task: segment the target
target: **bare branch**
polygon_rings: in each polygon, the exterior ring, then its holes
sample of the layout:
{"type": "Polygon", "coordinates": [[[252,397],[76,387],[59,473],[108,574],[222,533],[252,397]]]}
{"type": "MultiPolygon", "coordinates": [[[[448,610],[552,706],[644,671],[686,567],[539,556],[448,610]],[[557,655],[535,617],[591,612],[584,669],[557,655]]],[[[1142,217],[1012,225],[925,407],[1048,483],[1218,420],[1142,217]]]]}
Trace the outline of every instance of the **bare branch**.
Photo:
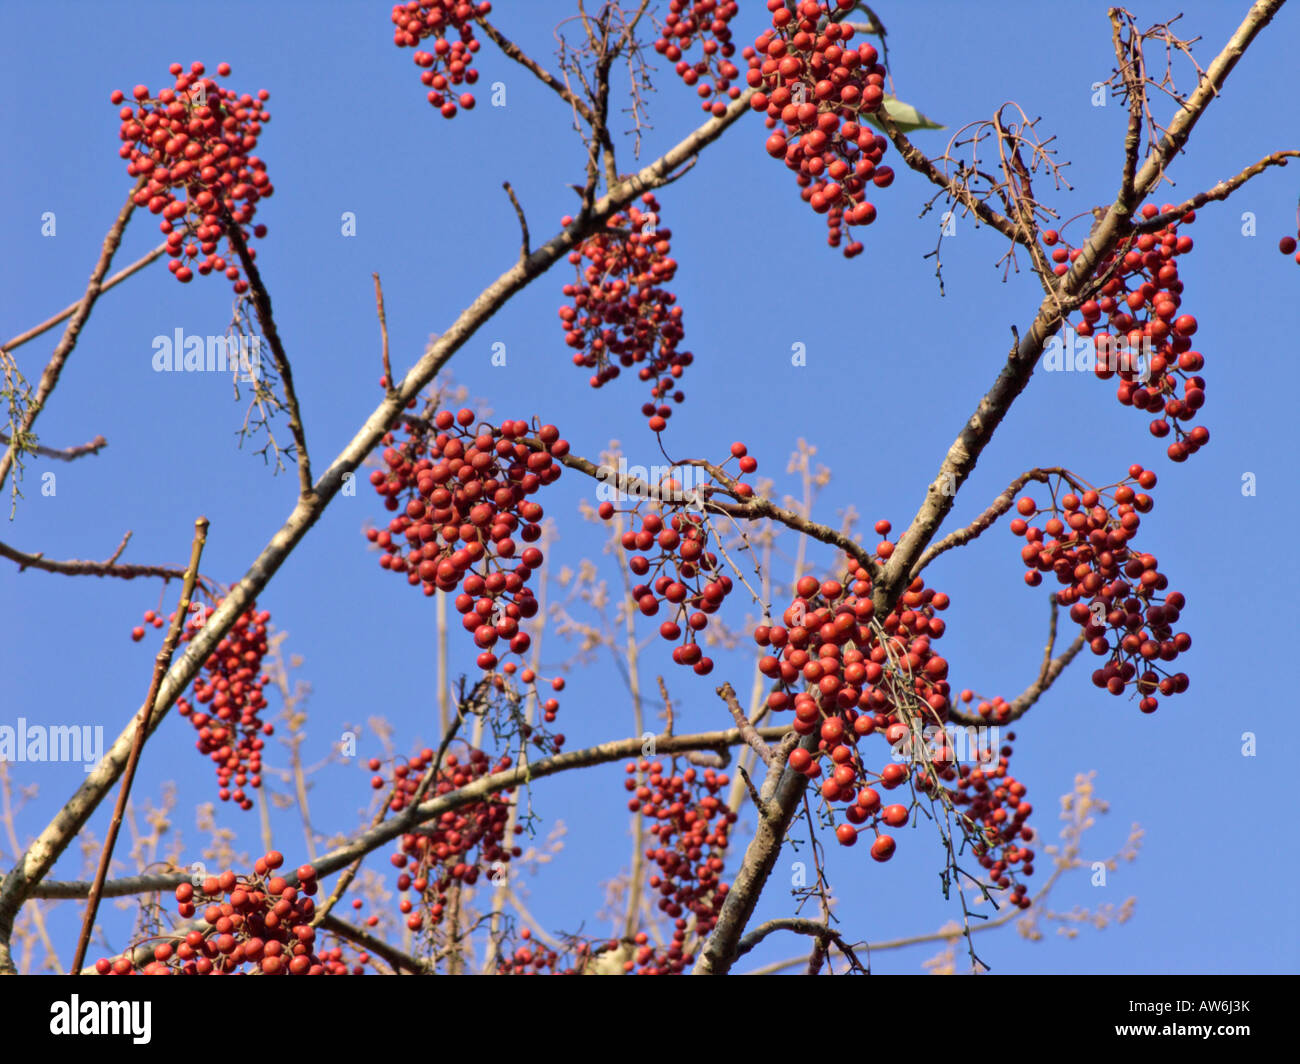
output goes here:
{"type": "Polygon", "coordinates": [[[521,239],[520,263],[525,262],[531,253],[529,230],[524,212],[510,182],[506,181],[502,186],[507,193],[514,208],[520,225],[522,238],[521,239]]]}
{"type": "Polygon", "coordinates": [[[1030,470],[1015,478],[983,513],[967,526],[950,533],[937,543],[929,547],[909,574],[909,582],[915,579],[935,558],[949,550],[972,541],[986,530],[1000,517],[1009,511],[1021,489],[1030,481],[1048,483],[1051,476],[1055,475],[1064,479],[1077,489],[1082,490],[1068,470],[1060,467],[1045,467],[1030,470]]]}
{"type": "MultiPolygon", "coordinates": [[[[102,435],[98,435],[88,443],[63,449],[54,449],[38,445],[32,448],[33,452],[40,456],[70,462],[86,455],[96,454],[107,445],[107,441],[102,435]]],[[[8,444],[12,441],[6,433],[0,433],[0,444],[8,444]]]]}
{"type": "Polygon", "coordinates": [[[722,698],[732,715],[743,738],[770,770],[773,763],[774,753],[772,749],[760,736],[749,720],[739,703],[733,687],[728,681],[716,689],[716,693],[722,698]]]}
{"type": "Polygon", "coordinates": [[[191,609],[191,605],[209,525],[208,519],[201,516],[196,520],[189,565],[185,571],[181,594],[170,628],[156,657],[149,690],[137,721],[131,749],[122,775],[120,791],[101,853],[95,879],[90,890],[85,914],[72,965],[68,974],[78,974],[83,966],[101,896],[132,784],[148,733],[145,725],[152,713],[162,679],[169,667],[191,609]]]}
{"type": "Polygon", "coordinates": [[[867,970],[858,960],[852,948],[842,937],[839,932],[823,923],[808,919],[791,917],[775,919],[765,922],[743,938],[737,948],[736,959],[752,951],[769,935],[778,931],[789,931],[814,937],[822,948],[828,942],[835,944],[850,962],[852,970],[867,974],[867,970]]]}
{"type": "Polygon", "coordinates": [[[483,17],[475,17],[486,36],[496,44],[507,57],[522,65],[567,103],[585,120],[590,124],[595,120],[589,105],[556,79],[553,75],[525,53],[518,45],[508,39],[494,26],[483,17]]]}
{"type": "Polygon", "coordinates": [[[66,575],[88,575],[129,579],[138,577],[161,578],[167,581],[184,578],[186,570],[182,568],[163,566],[117,564],[116,560],[123,551],[132,534],[128,531],[114,553],[107,561],[72,560],[60,561],[45,558],[43,553],[30,554],[17,550],[0,541],[0,556],[18,563],[20,572],[28,568],[66,575]]]}
{"type": "Polygon", "coordinates": [[[389,354],[389,337],[382,288],[378,272],[372,274],[376,298],[377,316],[381,333],[381,356],[384,379],[384,386],[387,391],[393,391],[394,385],[389,354]]]}
{"type": "MultiPolygon", "coordinates": [[[[62,311],[41,323],[14,337],[0,347],[7,351],[11,351],[48,331],[61,322],[72,316],[81,305],[81,300],[68,306],[62,311]]],[[[99,293],[102,294],[162,256],[168,250],[165,242],[104,281],[99,288],[99,293]]]]}
{"type": "Polygon", "coordinates": [[[1142,232],[1155,231],[1212,201],[1223,201],[1248,181],[1271,166],[1286,167],[1289,158],[1300,158],[1300,150],[1289,149],[1275,152],[1258,161],[1231,178],[1220,182],[1211,188],[1194,196],[1180,204],[1170,211],[1159,214],[1151,218],[1137,221],[1133,227],[1135,231],[1142,232]]]}
{"type": "MultiPolygon", "coordinates": [[[[26,408],[20,423],[0,460],[0,487],[4,482],[15,460],[19,444],[28,434],[49,396],[57,385],[62,371],[95,304],[104,287],[104,278],[120,244],[124,230],[135,208],[134,196],[147,182],[143,175],[136,183],[104,239],[99,257],[94,267],[84,294],[70,315],[63,334],[42,373],[36,394],[26,408]]],[[[10,342],[6,350],[41,332],[58,320],[60,316],[10,342]]]]}

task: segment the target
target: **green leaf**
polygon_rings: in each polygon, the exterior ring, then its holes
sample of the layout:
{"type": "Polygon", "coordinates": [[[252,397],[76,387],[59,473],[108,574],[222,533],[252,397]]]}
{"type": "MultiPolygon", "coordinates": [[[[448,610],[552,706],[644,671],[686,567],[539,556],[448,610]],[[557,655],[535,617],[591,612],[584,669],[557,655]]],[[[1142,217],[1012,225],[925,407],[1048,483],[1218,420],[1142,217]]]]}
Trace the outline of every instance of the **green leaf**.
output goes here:
{"type": "MultiPolygon", "coordinates": [[[[882,107],[900,130],[905,133],[923,129],[943,129],[947,127],[931,120],[914,107],[891,96],[885,95],[882,107]]],[[[871,126],[883,132],[883,127],[873,115],[868,114],[861,117],[871,126]]]]}

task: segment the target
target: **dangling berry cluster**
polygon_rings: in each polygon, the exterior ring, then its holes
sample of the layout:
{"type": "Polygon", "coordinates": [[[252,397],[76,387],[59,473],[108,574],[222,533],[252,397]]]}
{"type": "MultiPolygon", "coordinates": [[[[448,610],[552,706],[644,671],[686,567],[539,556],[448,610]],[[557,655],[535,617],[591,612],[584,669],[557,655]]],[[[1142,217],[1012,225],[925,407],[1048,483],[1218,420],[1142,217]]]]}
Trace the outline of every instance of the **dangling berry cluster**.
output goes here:
{"type": "Polygon", "coordinates": [[[415,64],[422,68],[421,82],[430,88],[426,98],[446,118],[454,118],[459,107],[467,111],[474,107],[475,97],[467,91],[455,96],[453,86],[476,84],[479,72],[470,65],[473,54],[479,51],[480,43],[473,35],[474,20],[491,13],[491,2],[470,3],[459,0],[408,0],[393,7],[391,17],[394,27],[394,44],[399,47],[415,47],[423,40],[432,36],[435,40],[432,52],[417,50],[413,57],[415,64]],[[449,39],[454,32],[459,39],[449,39]]]}
{"type": "Polygon", "coordinates": [[[988,871],[995,887],[1011,890],[1010,902],[1023,910],[1030,907],[1026,883],[1012,881],[1012,873],[1028,877],[1033,874],[1034,851],[1019,843],[1034,841],[1034,830],[1025,824],[1033,808],[1025,798],[1027,787],[1008,772],[1015,734],[1009,731],[994,763],[991,750],[980,765],[962,764],[958,766],[955,790],[949,790],[952,804],[976,825],[977,837],[972,847],[981,866],[988,871]]]}
{"type": "MultiPolygon", "coordinates": [[[[676,385],[686,367],[693,362],[693,354],[676,350],[684,335],[681,307],[676,305],[676,296],[662,287],[673,279],[678,264],[670,256],[671,230],[659,226],[659,203],[651,192],[641,196],[641,203],[610,217],[605,229],[588,238],[567,257],[578,273],[574,283],[564,285],[563,294],[573,302],[558,310],[568,347],[574,348],[573,365],[597,371],[590,377],[590,387],[597,388],[620,375],[621,369],[640,365],[639,380],[651,383],[651,401],[641,407],[653,431],[663,431],[672,412],[667,397],[680,404],[685,395],[676,385]]],[[[574,220],[566,216],[561,223],[567,226],[574,220]]]]}
{"type": "MultiPolygon", "coordinates": [[[[398,444],[391,432],[384,437],[383,468],[372,472],[369,479],[389,511],[401,510],[384,529],[367,529],[367,538],[382,550],[378,564],[391,572],[404,574],[409,584],[421,586],[425,595],[461,590],[453,601],[478,649],[477,667],[491,673],[499,664],[498,652],[523,655],[531,646],[531,637],[520,629],[520,622],[537,615],[538,603],[526,582],[543,563],[543,552],[535,545],[519,550],[514,535],[528,545],[540,539],[543,507],[528,497],[559,478],[569,446],[552,424],[537,429],[538,447],[524,442],[530,429],[526,421],[504,421],[499,428],[479,423],[472,409],[437,412],[431,426],[408,420],[409,438],[398,444]]],[[[541,704],[550,722],[558,703],[549,698],[541,704]]]]}
{"type": "MultiPolygon", "coordinates": [[[[1180,312],[1183,287],[1176,259],[1193,249],[1192,237],[1178,234],[1178,226],[1193,223],[1196,214],[1190,211],[1155,232],[1141,233],[1125,242],[1098,266],[1099,277],[1116,268],[1117,272],[1099,289],[1099,298],[1086,301],[1078,308],[1083,321],[1074,327],[1079,336],[1093,336],[1096,347],[1095,373],[1103,381],[1119,375],[1117,397],[1121,404],[1155,415],[1148,426],[1153,437],[1165,438],[1173,431],[1176,439],[1166,448],[1169,459],[1182,463],[1209,440],[1209,430],[1202,425],[1186,428],[1205,402],[1205,380],[1197,375],[1204,365],[1204,355],[1190,348],[1199,324],[1194,316],[1180,312]],[[1095,331],[1104,316],[1109,331],[1095,331]]],[[[1044,243],[1050,247],[1056,275],[1065,275],[1080,251],[1060,243],[1060,234],[1050,229],[1043,234],[1044,243]]],[[[1140,213],[1145,220],[1175,209],[1174,205],[1145,204],[1140,213]]]]}
{"type": "Polygon", "coordinates": [[[285,877],[271,874],[283,864],[283,856],[274,850],[255,862],[253,876],[237,876],[232,870],[204,879],[200,886],[183,883],[174,890],[180,917],[191,920],[202,906],[206,928],[161,936],[150,960],[137,967],[134,948],[115,959],[100,958],[94,967],[99,974],[146,974],[219,975],[239,973],[241,969],[264,975],[362,974],[370,958],[363,952],[352,969],[344,962],[341,948],[316,952],[317,929],[309,925],[316,911],[312,897],[318,891],[317,872],[308,864],[297,869],[298,886],[290,885],[285,877]]]}
{"type": "MultiPolygon", "coordinates": [[[[193,703],[182,697],[176,703],[177,714],[188,718],[198,733],[196,748],[215,763],[221,801],[233,800],[244,811],[254,806],[243,788],[261,788],[263,737],[272,735],[275,727],[258,716],[268,706],[263,690],[270,678],[260,671],[268,649],[267,626],[271,615],[266,611],[258,612],[254,602],[240,616],[203,665],[204,672],[193,681],[193,703]],[[211,712],[200,712],[197,706],[208,706],[211,712]]],[[[188,617],[180,641],[189,642],[201,631],[207,611],[201,609],[188,617]]]]}
{"type": "MultiPolygon", "coordinates": [[[[842,846],[855,845],[861,832],[872,831],[871,857],[887,862],[896,851],[895,837],[881,830],[906,827],[913,815],[905,804],[883,804],[881,791],[892,791],[911,781],[918,792],[957,805],[971,805],[965,832],[987,852],[1002,848],[998,877],[1026,860],[1009,843],[1023,830],[1031,808],[1025,803],[1023,816],[1009,818],[996,807],[963,797],[970,764],[958,765],[958,754],[943,727],[950,715],[949,665],[931,645],[946,632],[946,623],[936,614],[948,608],[949,598],[915,578],[879,627],[875,624],[869,572],[850,557],[842,580],[805,576],[795,585],[796,596],[778,625],[759,625],[753,634],[757,644],[772,651],[759,660],[760,671],[779,685],[767,698],[772,711],[795,710],[794,732],[819,739],[815,751],[798,746],[789,754],[788,767],[820,782],[820,794],[830,807],[843,802],[843,818],[834,831],[842,846]],[[875,733],[883,737],[894,757],[877,771],[858,744],[875,733]]],[[[985,719],[1005,720],[1009,710],[999,698],[981,707],[985,719]]],[[[883,538],[875,552],[882,562],[893,553],[893,543],[883,538]]],[[[992,765],[995,753],[989,749],[974,752],[980,763],[992,765]]],[[[874,525],[877,533],[887,538],[892,526],[882,519],[874,525]]],[[[1005,778],[1006,747],[997,771],[1005,778]]]]}
{"type": "MultiPolygon", "coordinates": [[[[261,159],[253,155],[264,124],[271,119],[264,105],[270,94],[263,88],[255,97],[223,88],[210,78],[204,78],[205,65],[195,61],[187,74],[178,62],[168,68],[176,83],[153,97],[147,85],[136,85],[132,93],[135,104],[120,107],[120,156],[128,160],[127,171],[133,177],[148,176],[148,183],[135,194],[134,203],[162,216],[161,228],[170,254],[169,269],[180,282],[189,282],[195,273],[224,272],[238,294],[248,290],[226,229],[233,221],[246,242],[266,235],[265,225],[250,226],[259,201],[274,192],[261,159]],[[218,254],[219,240],[227,236],[227,255],[218,254]]],[[[113,104],[123,104],[127,96],[120,89],[111,94],[113,104]]],[[[216,71],[221,78],[230,75],[230,64],[220,63],[216,71]]]]}
{"type": "Polygon", "coordinates": [[[703,109],[718,117],[724,114],[727,106],[722,97],[734,100],[740,96],[740,89],[732,83],[739,77],[739,70],[731,60],[736,51],[729,24],[739,11],[738,3],[733,0],[671,0],[660,36],[654,43],[655,51],[674,63],[676,72],[688,86],[696,87],[703,109]],[[693,63],[684,57],[698,39],[704,57],[693,63]]]}
{"type": "Polygon", "coordinates": [[[1023,497],[1015,504],[1019,515],[1010,524],[1012,533],[1027,540],[1020,554],[1029,568],[1025,578],[1030,587],[1039,585],[1043,573],[1053,572],[1063,588],[1055,594],[1060,605],[1069,605],[1071,618],[1082,626],[1091,651],[1109,660],[1091,676],[1095,685],[1120,696],[1131,686],[1142,696],[1138,707],[1148,714],[1157,708],[1156,692],[1168,696],[1186,691],[1189,683],[1186,673],[1167,674],[1161,667],[1190,648],[1191,637],[1173,629],[1187,600],[1180,592],[1164,593],[1169,584],[1154,555],[1133,550],[1131,543],[1140,524],[1140,514],[1150,512],[1154,504],[1149,494],[1135,491],[1133,485],[1149,490],[1156,484],[1156,473],[1134,464],[1125,480],[1101,492],[1091,489],[1068,493],[1041,509],[1031,497],[1023,497]],[[1041,527],[1029,525],[1028,520],[1044,514],[1050,515],[1041,527]]]}
{"type": "MultiPolygon", "coordinates": [[[[444,916],[448,891],[454,881],[472,887],[481,874],[491,876],[523,852],[519,846],[510,846],[505,838],[508,824],[511,791],[504,791],[447,812],[401,838],[398,851],[390,858],[394,867],[401,870],[396,883],[403,896],[414,890],[416,901],[404,896],[398,905],[411,931],[438,926],[444,916]]],[[[425,793],[427,798],[448,794],[487,774],[510,768],[512,759],[504,756],[493,765],[484,751],[473,747],[464,761],[450,753],[445,756],[436,777],[425,793]]],[[[400,813],[412,801],[436,755],[427,749],[408,761],[394,766],[389,810],[400,813]]],[[[371,784],[378,789],[386,785],[382,776],[374,776],[371,784]]],[[[373,772],[381,766],[377,758],[368,763],[373,772]]]]}
{"type": "MultiPolygon", "coordinates": [[[[908,809],[897,804],[882,808],[879,793],[872,784],[891,791],[906,782],[913,773],[903,764],[893,761],[877,771],[868,768],[858,747],[860,739],[880,731],[892,747],[907,743],[923,723],[942,723],[946,718],[949,694],[947,661],[936,654],[930,643],[944,634],[946,624],[934,614],[948,607],[948,598],[915,579],[881,627],[884,642],[873,625],[874,610],[868,571],[849,558],[844,581],[805,576],[795,585],[796,597],[782,616],[783,625],[759,625],[754,632],[755,643],[772,651],[760,659],[759,670],[779,685],[767,698],[772,711],[794,710],[796,734],[819,736],[818,750],[828,756],[829,775],[821,784],[821,796],[829,803],[848,802],[835,836],[842,845],[855,845],[859,832],[869,827],[876,835],[870,854],[878,861],[890,860],[896,848],[893,837],[879,832],[880,823],[899,828],[909,821],[908,809]],[[918,705],[926,710],[925,722],[918,720],[918,705]]],[[[815,780],[823,774],[822,762],[811,752],[799,746],[789,754],[789,766],[815,780]]],[[[892,545],[885,539],[876,550],[879,558],[892,554],[892,545]]],[[[878,534],[888,535],[890,524],[882,520],[875,525],[878,534]]],[[[917,768],[918,783],[923,782],[923,769],[917,768]]]]}
{"type": "MultiPolygon", "coordinates": [[[[765,112],[767,128],[783,127],[767,138],[766,151],[796,173],[802,197],[816,212],[827,216],[829,246],[840,247],[845,226],[868,225],[876,218],[876,207],[865,199],[868,183],[882,189],[893,183],[893,170],[879,164],[889,142],[862,123],[863,117],[881,109],[885,70],[878,62],[878,52],[868,43],[852,46],[853,27],[834,20],[832,6],[843,12],[853,8],[855,0],[835,0],[835,4],[802,0],[792,9],[782,0],[768,0],[773,25],[742,53],[749,63],[748,84],[759,91],[750,99],[755,110],[765,112]]],[[[863,243],[851,240],[842,253],[849,259],[863,252],[863,243]]]]}
{"type": "Polygon", "coordinates": [[[672,943],[661,957],[643,941],[628,969],[639,966],[644,974],[677,974],[694,959],[683,950],[688,918],[694,917],[696,935],[705,936],[713,929],[729,888],[721,879],[730,826],[738,818],[719,794],[729,783],[728,776],[706,768],[702,773],[692,766],[678,773],[675,761],[671,772],[659,761],[628,762],[625,789],[634,793],[627,808],[649,821],[648,833],[658,842],[647,845],[644,856],[659,868],[648,880],[650,888],[659,892],[658,909],[676,922],[672,943]],[[637,771],[645,775],[644,782],[637,782],[637,771]]]}
{"type": "MultiPolygon", "coordinates": [[[[671,652],[674,663],[692,667],[697,675],[707,675],[713,668],[713,660],[703,654],[698,638],[734,586],[715,553],[707,549],[711,530],[703,514],[689,510],[685,502],[671,500],[680,493],[681,485],[671,478],[662,485],[649,486],[671,499],[666,505],[675,511],[666,522],[658,505],[641,514],[638,507],[631,510],[641,527],[623,532],[621,542],[624,551],[633,552],[627,563],[632,575],[643,578],[654,572],[654,584],[640,583],[632,588],[632,597],[641,613],[648,617],[658,615],[662,601],[673,615],[660,624],[659,634],[668,641],[684,640],[671,652]]],[[[753,487],[725,474],[720,466],[714,472],[722,490],[741,500],[753,496],[753,487]]],[[[757,462],[742,443],[732,444],[731,457],[739,460],[741,475],[757,471],[757,462]]],[[[608,522],[618,512],[611,501],[601,502],[597,514],[608,522]]],[[[710,484],[695,497],[701,501],[705,492],[713,490],[710,484]]]]}

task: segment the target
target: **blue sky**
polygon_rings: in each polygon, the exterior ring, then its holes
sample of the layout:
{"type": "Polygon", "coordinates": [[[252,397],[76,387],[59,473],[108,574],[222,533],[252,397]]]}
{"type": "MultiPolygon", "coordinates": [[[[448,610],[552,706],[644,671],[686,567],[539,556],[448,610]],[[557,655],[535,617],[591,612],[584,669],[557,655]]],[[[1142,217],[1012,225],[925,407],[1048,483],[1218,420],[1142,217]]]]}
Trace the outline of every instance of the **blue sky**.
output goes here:
{"type": "MultiPolygon", "coordinates": [[[[1037,372],[962,491],[953,521],[969,521],[1022,469],[1061,464],[1102,485],[1138,461],[1161,477],[1140,540],[1187,598],[1190,690],[1150,716],[1093,688],[1081,659],[1019,725],[1015,763],[1042,833],[1055,836],[1057,798],[1089,769],[1112,810],[1087,837],[1086,856],[1109,857],[1141,823],[1142,855],[1096,887],[1076,872],[1051,897],[1054,911],[1138,899],[1127,924],[1029,943],[1008,928],[982,940],[981,955],[997,972],[1294,972],[1298,965],[1290,717],[1295,557],[1277,538],[1296,520],[1294,455],[1283,445],[1291,411],[1298,269],[1275,246],[1295,226],[1296,168],[1275,169],[1199,215],[1180,269],[1206,361],[1210,445],[1181,467],[1169,464],[1141,418],[1092,375],[1037,372]]],[[[12,336],[76,300],[128,187],[109,92],[141,82],[160,88],[170,62],[231,62],[238,91],[269,90],[272,118],[258,147],[277,190],[257,214],[270,230],[258,257],[295,375],[316,467],[324,469],[381,399],[372,271],[382,274],[395,370],[405,368],[518,253],[518,224],[500,183],[512,182],[539,244],[575,206],[584,156],[564,105],[485,44],[478,107],[448,123],[427,105],[410,52],[394,48],[386,3],[228,4],[210,18],[167,4],[73,4],[64,6],[55,41],[47,8],[6,3],[0,45],[4,141],[0,334],[12,336]],[[487,106],[492,81],[506,85],[506,107],[487,106]],[[56,213],[57,236],[40,235],[45,211],[56,213]],[[341,235],[343,213],[356,212],[356,236],[341,235]]],[[[995,268],[1003,241],[962,221],[943,247],[945,297],[932,276],[937,216],[916,217],[932,190],[908,171],[878,196],[865,254],[849,263],[825,246],[824,223],[800,202],[789,173],[764,153],[761,121],[747,117],[659,199],[672,240],[692,366],[667,437],[673,454],[715,458],[742,439],[781,492],[797,490],[786,459],[803,438],[834,473],[815,515],[830,524],[850,505],[867,521],[908,522],[949,445],[1002,364],[1013,324],[1024,331],[1039,303],[1034,279],[995,268]],[[804,344],[807,365],[791,366],[792,345],[804,344]]],[[[101,299],[38,426],[41,443],[60,448],[104,434],[108,448],[73,465],[32,462],[5,543],[57,557],[105,558],[131,528],[128,562],[183,564],[195,515],[212,520],[204,571],[234,582],[290,512],[297,484],[234,443],[242,414],[224,377],[152,372],[155,335],[223,333],[231,307],[225,281],[173,282],[160,261],[101,299]],[[40,494],[43,471],[57,473],[56,494],[40,494]]],[[[1123,111],[1090,99],[1113,65],[1105,4],[1000,4],[996,21],[978,5],[927,2],[880,6],[897,93],[949,128],[914,137],[936,155],[954,130],[1013,99],[1055,136],[1070,185],[1051,200],[1065,219],[1112,199],[1122,157],[1123,111]]],[[[306,760],[323,758],[346,725],[382,714],[412,750],[435,739],[432,604],[375,566],[361,530],[385,512],[365,486],[333,503],[261,598],[313,688],[306,760]]],[[[0,564],[0,718],[104,724],[110,739],[141,703],[153,654],[127,633],[158,600],[158,586],[24,572],[0,564]]],[[[624,378],[595,393],[571,363],[556,316],[570,268],[562,262],[486,323],[450,363],[454,378],[502,418],[543,417],[590,458],[617,438],[634,463],[657,459],[637,382],[624,378]]],[[[952,596],[944,647],[955,685],[1012,698],[1038,669],[1047,592],[1022,585],[1018,542],[1001,527],[935,563],[926,579],[952,596]]],[[[1296,12],[1284,10],[1242,61],[1175,164],[1161,200],[1188,197],[1292,142],[1300,106],[1278,83],[1293,64],[1296,12]]],[[[621,765],[537,785],[533,809],[568,828],[565,848],[530,888],[529,907],[548,928],[600,932],[601,883],[629,862],[621,765]]],[[[881,867],[860,848],[830,857],[846,935],[871,942],[932,931],[960,912],[939,893],[940,847],[926,825],[901,834],[899,856],[881,867]]],[[[176,828],[197,847],[190,808],[216,790],[187,725],[172,716],[149,743],[135,794],[157,798],[164,780],[178,782],[176,828]]],[[[570,749],[633,733],[619,675],[604,661],[570,671],[560,716],[570,749]]],[[[674,666],[658,641],[642,659],[643,674],[665,674],[684,730],[725,726],[714,681],[748,690],[752,658],[738,651],[705,682],[674,666]]],[[[617,582],[598,529],[577,516],[596,485],[569,472],[541,500],[560,530],[553,566],[594,557],[617,582]]],[[[653,159],[702,120],[693,92],[660,68],[640,161],[653,159]]],[[[1144,25],[1181,11],[1204,66],[1238,24],[1245,2],[1133,5],[1144,25]]],[[[350,829],[371,794],[356,762],[316,777],[312,811],[327,831],[350,829]]],[[[21,765],[15,780],[40,787],[18,822],[19,835],[35,834],[83,777],[78,765],[21,765]]],[[[568,4],[501,2],[493,20],[543,62],[568,4]]],[[[115,268],[158,243],[155,219],[133,218],[115,268]]],[[[878,954],[877,971],[917,971],[934,946],[878,954]]],[[[35,380],[58,336],[54,331],[18,350],[19,365],[35,380]]],[[[222,810],[247,852],[259,852],[256,815],[222,810]]],[[[80,911],[63,904],[52,921],[68,960],[80,911]]],[[[296,825],[277,812],[277,840],[292,862],[303,859],[296,825]]],[[[748,0],[736,25],[743,44],[763,28],[763,5],[748,0]]],[[[775,883],[758,916],[789,914],[789,896],[775,883]]],[[[802,948],[787,939],[753,953],[756,965],[802,948]]],[[[548,635],[543,656],[553,671],[573,649],[548,635]]],[[[452,632],[453,668],[473,669],[472,649],[452,632]]],[[[737,627],[750,611],[738,594],[726,609],[737,627]]],[[[631,138],[619,138],[621,170],[634,169],[631,138]]],[[[70,851],[55,875],[73,877],[80,857],[70,851]]],[[[106,913],[117,946],[126,942],[120,916],[106,913]]],[[[369,865],[388,875],[386,848],[369,865]]]]}

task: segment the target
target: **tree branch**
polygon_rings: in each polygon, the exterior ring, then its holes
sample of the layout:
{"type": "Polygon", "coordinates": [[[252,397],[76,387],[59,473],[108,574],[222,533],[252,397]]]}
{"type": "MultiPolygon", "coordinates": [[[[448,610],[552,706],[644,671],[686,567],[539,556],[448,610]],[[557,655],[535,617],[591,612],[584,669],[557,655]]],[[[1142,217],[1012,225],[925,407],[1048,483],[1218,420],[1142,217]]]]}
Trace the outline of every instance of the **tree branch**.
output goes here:
{"type": "MultiPolygon", "coordinates": [[[[42,374],[35,397],[27,407],[17,431],[0,459],[0,486],[2,486],[14,462],[19,441],[28,434],[49,396],[57,385],[60,375],[97,300],[104,288],[104,278],[120,244],[126,225],[135,209],[134,194],[145,186],[147,178],[143,175],[136,183],[103,241],[99,258],[94,267],[84,294],[71,313],[65,330],[42,374]]],[[[61,315],[13,340],[6,346],[7,350],[44,331],[63,317],[61,315]]],[[[138,267],[146,260],[140,260],[138,267]]]]}
{"type": "Polygon", "coordinates": [[[791,917],[774,919],[764,923],[743,938],[737,947],[736,960],[752,951],[769,935],[775,932],[786,930],[815,937],[823,948],[827,942],[834,943],[850,962],[854,970],[865,973],[866,969],[858,960],[852,948],[842,937],[839,932],[822,923],[808,919],[791,917]]]}
{"type": "Polygon", "coordinates": [[[1222,201],[1247,182],[1271,166],[1286,167],[1289,158],[1300,158],[1300,150],[1288,149],[1275,152],[1258,161],[1231,178],[1220,182],[1211,188],[1192,197],[1177,206],[1173,210],[1159,214],[1148,220],[1139,220],[1132,227],[1139,232],[1155,231],[1212,201],[1222,201]]]}
{"type": "MultiPolygon", "coordinates": [[[[40,456],[68,462],[74,461],[82,456],[96,454],[107,445],[107,441],[102,435],[98,435],[88,443],[63,449],[54,449],[38,445],[33,448],[34,453],[40,456]]],[[[8,444],[12,441],[7,434],[0,432],[0,444],[8,444]]]]}
{"type": "Polygon", "coordinates": [[[560,82],[553,75],[525,53],[519,46],[505,37],[495,26],[481,17],[475,18],[487,37],[495,43],[507,57],[522,65],[575,110],[580,116],[590,124],[595,120],[589,106],[560,82]]]}
{"type": "MultiPolygon", "coordinates": [[[[797,806],[808,785],[808,777],[788,767],[789,743],[787,738],[782,754],[774,759],[763,788],[763,803],[758,806],[758,825],[724,902],[716,925],[706,941],[692,973],[698,975],[723,975],[728,973],[734,963],[741,937],[776,862],[797,806]],[[773,782],[771,798],[766,793],[773,782]]],[[[799,741],[798,745],[811,752],[816,750],[820,737],[814,733],[799,741]]]]}
{"type": "MultiPolygon", "coordinates": [[[[14,337],[0,347],[7,351],[11,351],[50,330],[56,325],[72,316],[81,305],[81,300],[68,306],[62,311],[43,322],[14,337]]],[[[99,293],[102,294],[162,256],[168,250],[165,242],[104,281],[99,288],[99,293]]]]}
{"type": "Polygon", "coordinates": [[[43,553],[30,554],[17,550],[0,541],[0,555],[18,563],[20,572],[28,568],[66,575],[88,575],[129,579],[137,577],[159,577],[167,581],[184,578],[186,569],[164,566],[116,564],[116,559],[120,556],[132,534],[128,532],[113,555],[105,562],[82,560],[58,561],[44,558],[43,553]]]}

